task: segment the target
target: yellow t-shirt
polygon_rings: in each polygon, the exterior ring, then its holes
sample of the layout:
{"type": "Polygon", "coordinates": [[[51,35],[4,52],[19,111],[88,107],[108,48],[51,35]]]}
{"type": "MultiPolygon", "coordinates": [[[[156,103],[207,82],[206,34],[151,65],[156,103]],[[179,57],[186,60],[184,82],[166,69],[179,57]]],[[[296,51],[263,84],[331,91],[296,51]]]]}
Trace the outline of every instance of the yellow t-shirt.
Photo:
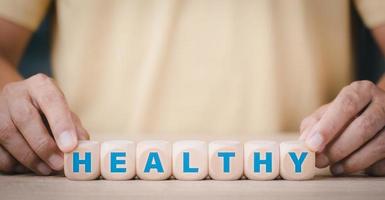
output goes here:
{"type": "MultiPolygon", "coordinates": [[[[349,15],[349,1],[321,0],[308,1],[304,0],[217,1],[211,0],[166,0],[162,1],[136,0],[57,0],[55,26],[52,53],[54,76],[63,90],[72,108],[90,131],[103,132],[120,132],[130,134],[160,133],[179,134],[189,133],[210,134],[229,134],[260,133],[297,130],[300,120],[320,105],[332,99],[342,87],[351,81],[351,45],[349,15]]],[[[34,31],[47,10],[48,0],[1,0],[0,5],[0,16],[34,31]]],[[[373,27],[385,22],[384,1],[357,1],[358,8],[368,26],[373,27]]]]}

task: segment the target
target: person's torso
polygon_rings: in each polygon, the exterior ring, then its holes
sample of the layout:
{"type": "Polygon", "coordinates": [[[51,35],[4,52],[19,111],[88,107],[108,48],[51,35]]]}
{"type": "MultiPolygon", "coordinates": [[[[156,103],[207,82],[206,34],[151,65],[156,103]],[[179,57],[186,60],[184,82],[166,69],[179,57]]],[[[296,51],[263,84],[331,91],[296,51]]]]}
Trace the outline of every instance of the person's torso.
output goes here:
{"type": "Polygon", "coordinates": [[[350,81],[350,46],[348,1],[308,1],[304,0],[288,1],[183,1],[173,0],[161,1],[123,1],[67,0],[57,2],[57,16],[54,37],[53,56],[54,74],[68,98],[70,105],[80,116],[86,127],[92,131],[103,132],[146,133],[165,132],[173,134],[194,133],[212,133],[235,134],[296,130],[302,117],[308,114],[318,106],[333,97],[341,87],[350,81]]]}

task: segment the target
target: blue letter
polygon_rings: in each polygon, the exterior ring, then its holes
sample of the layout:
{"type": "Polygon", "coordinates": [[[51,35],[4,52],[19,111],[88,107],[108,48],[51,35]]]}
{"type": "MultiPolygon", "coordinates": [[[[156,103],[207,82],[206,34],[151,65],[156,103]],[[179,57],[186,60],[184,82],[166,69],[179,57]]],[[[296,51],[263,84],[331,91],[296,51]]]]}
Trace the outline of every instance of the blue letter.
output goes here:
{"type": "Polygon", "coordinates": [[[289,154],[294,164],[295,168],[295,172],[297,173],[301,173],[302,171],[302,165],[308,153],[309,152],[302,152],[299,159],[297,157],[295,153],[293,152],[289,152],[289,154]]]}
{"type": "Polygon", "coordinates": [[[271,173],[272,171],[272,152],[266,152],[266,158],[265,160],[261,160],[260,157],[260,152],[254,152],[254,172],[260,173],[260,165],[264,164],[265,166],[266,164],[266,171],[267,173],[271,173]]]}
{"type": "Polygon", "coordinates": [[[126,152],[111,152],[110,159],[110,167],[111,173],[122,173],[126,172],[126,168],[118,168],[117,165],[120,164],[124,164],[127,162],[124,160],[118,160],[117,157],[126,157],[126,152]]]}
{"type": "Polygon", "coordinates": [[[86,165],[85,166],[85,171],[86,173],[90,173],[91,171],[91,152],[85,152],[85,158],[84,160],[80,160],[79,156],[79,152],[73,152],[73,172],[79,172],[79,168],[80,164],[86,165]]]}
{"type": "Polygon", "coordinates": [[[144,172],[146,173],[150,172],[150,169],[155,169],[159,172],[157,173],[162,173],[164,172],[159,156],[158,152],[150,152],[145,166],[144,172]],[[153,162],[154,160],[154,164],[153,162]]]}
{"type": "Polygon", "coordinates": [[[223,157],[223,169],[224,173],[229,173],[230,171],[230,157],[235,157],[235,152],[218,152],[218,157],[223,157]]]}
{"type": "Polygon", "coordinates": [[[196,173],[200,170],[197,168],[190,167],[189,161],[189,157],[190,153],[188,152],[183,152],[183,172],[186,173],[196,173]]]}

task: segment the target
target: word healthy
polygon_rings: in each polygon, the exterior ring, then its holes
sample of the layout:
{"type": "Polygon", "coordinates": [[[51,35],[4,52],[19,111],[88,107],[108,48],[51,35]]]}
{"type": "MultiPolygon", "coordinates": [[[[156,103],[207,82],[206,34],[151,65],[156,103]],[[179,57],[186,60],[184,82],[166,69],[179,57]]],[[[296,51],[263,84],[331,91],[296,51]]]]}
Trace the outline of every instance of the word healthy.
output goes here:
{"type": "Polygon", "coordinates": [[[238,180],[244,176],[252,180],[272,180],[278,177],[288,180],[304,180],[313,179],[315,172],[315,153],[309,150],[302,141],[287,141],[279,144],[273,141],[249,141],[243,144],[238,141],[221,140],[208,143],[198,140],[189,140],[177,141],[172,144],[168,141],[158,140],[149,140],[140,142],[136,144],[132,141],[120,140],[102,142],[92,141],[80,141],[75,150],[64,154],[64,172],[66,177],[72,180],[90,180],[97,179],[101,176],[108,180],[130,180],[136,176],[140,179],[147,180],[164,180],[173,176],[179,180],[202,180],[208,177],[215,180],[238,180]]]}

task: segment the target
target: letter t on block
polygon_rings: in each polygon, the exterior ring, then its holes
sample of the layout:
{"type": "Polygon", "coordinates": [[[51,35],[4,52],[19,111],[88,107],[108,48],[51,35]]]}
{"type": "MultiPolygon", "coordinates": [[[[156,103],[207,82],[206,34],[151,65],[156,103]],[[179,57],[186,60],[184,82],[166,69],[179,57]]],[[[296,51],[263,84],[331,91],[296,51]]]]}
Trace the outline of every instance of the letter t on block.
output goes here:
{"type": "Polygon", "coordinates": [[[77,148],[72,152],[64,154],[64,173],[66,177],[72,180],[92,180],[98,178],[100,175],[100,166],[99,151],[100,147],[98,142],[94,141],[79,141],[77,148]]]}
{"type": "Polygon", "coordinates": [[[280,145],[280,176],[287,180],[307,180],[313,178],[315,174],[315,153],[309,150],[305,144],[301,141],[290,141],[286,142],[282,142],[280,145]]]}
{"type": "Polygon", "coordinates": [[[230,141],[220,140],[218,141],[214,141],[209,144],[209,175],[212,179],[219,180],[236,180],[242,177],[243,171],[243,148],[242,144],[238,141],[230,141]]]}

